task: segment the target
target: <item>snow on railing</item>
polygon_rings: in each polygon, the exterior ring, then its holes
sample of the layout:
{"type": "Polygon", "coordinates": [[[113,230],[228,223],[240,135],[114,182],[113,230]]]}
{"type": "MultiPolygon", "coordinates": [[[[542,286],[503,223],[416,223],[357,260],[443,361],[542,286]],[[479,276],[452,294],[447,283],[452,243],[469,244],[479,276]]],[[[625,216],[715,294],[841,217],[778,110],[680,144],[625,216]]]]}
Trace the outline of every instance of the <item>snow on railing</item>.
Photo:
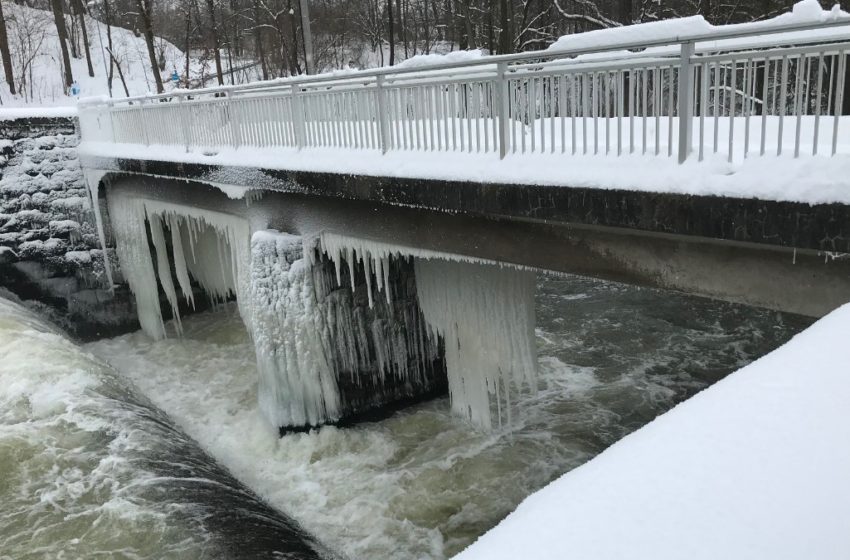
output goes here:
{"type": "Polygon", "coordinates": [[[701,160],[709,153],[722,154],[731,161],[760,153],[836,153],[839,149],[839,118],[850,106],[845,97],[850,30],[848,14],[833,11],[831,16],[815,22],[773,25],[747,24],[670,37],[648,36],[639,41],[614,41],[583,47],[580,40],[571,40],[569,49],[476,58],[449,64],[345,72],[199,90],[185,90],[125,99],[80,101],[82,141],[179,146],[187,151],[245,147],[342,148],[389,151],[491,152],[502,158],[519,153],[676,155],[681,163],[692,153],[701,160]]]}

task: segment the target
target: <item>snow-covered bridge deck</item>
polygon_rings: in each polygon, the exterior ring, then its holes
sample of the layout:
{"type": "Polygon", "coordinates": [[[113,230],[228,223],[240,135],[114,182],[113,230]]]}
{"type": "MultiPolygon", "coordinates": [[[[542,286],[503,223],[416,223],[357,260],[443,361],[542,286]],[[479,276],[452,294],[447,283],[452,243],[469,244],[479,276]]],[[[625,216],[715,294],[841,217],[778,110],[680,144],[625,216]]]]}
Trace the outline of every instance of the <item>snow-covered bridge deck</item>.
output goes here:
{"type": "Polygon", "coordinates": [[[80,114],[84,152],[110,157],[382,176],[610,188],[731,195],[811,202],[850,201],[849,189],[842,188],[850,147],[850,91],[845,95],[850,18],[838,11],[822,12],[816,3],[803,2],[790,14],[755,24],[712,27],[699,18],[687,18],[565,37],[546,51],[485,57],[470,53],[453,53],[453,57],[415,59],[397,67],[358,72],[351,71],[253,84],[111,100],[94,99],[81,102],[80,114]],[[818,186],[817,192],[796,183],[803,175],[818,186]]]}

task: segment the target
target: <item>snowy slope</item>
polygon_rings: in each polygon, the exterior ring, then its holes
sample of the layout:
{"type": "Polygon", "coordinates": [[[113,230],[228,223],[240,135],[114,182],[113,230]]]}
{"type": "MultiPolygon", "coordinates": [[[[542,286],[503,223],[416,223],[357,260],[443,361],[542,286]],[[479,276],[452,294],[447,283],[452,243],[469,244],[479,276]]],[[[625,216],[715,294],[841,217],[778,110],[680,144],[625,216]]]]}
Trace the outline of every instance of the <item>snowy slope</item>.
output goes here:
{"type": "MultiPolygon", "coordinates": [[[[64,95],[61,52],[52,13],[11,3],[4,5],[17,88],[26,90],[12,99],[4,81],[0,89],[0,101],[4,107],[74,105],[74,98],[64,95]],[[27,72],[23,72],[23,60],[33,59],[27,72]],[[21,88],[22,79],[25,87],[21,88]]],[[[113,52],[120,63],[131,95],[155,91],[155,84],[143,36],[135,36],[131,30],[112,27],[113,52]]],[[[80,38],[81,58],[71,60],[73,76],[81,88],[80,97],[108,95],[106,75],[109,59],[105,49],[108,45],[106,25],[88,16],[87,26],[95,78],[89,76],[80,38]]],[[[157,38],[156,45],[163,53],[166,64],[162,76],[166,83],[175,69],[182,75],[185,65],[184,55],[178,48],[163,39],[157,38]]],[[[114,96],[125,96],[117,71],[112,84],[114,96]]],[[[194,78],[202,72],[201,64],[193,59],[190,64],[190,73],[194,78]]]]}
{"type": "Polygon", "coordinates": [[[779,349],[735,373],[617,443],[596,458],[526,499],[511,516],[456,558],[460,560],[490,560],[532,558],[538,560],[572,558],[585,560],[624,559],[759,559],[770,560],[793,559],[846,560],[850,555],[850,351],[845,343],[850,327],[850,304],[832,313],[779,349]]]}

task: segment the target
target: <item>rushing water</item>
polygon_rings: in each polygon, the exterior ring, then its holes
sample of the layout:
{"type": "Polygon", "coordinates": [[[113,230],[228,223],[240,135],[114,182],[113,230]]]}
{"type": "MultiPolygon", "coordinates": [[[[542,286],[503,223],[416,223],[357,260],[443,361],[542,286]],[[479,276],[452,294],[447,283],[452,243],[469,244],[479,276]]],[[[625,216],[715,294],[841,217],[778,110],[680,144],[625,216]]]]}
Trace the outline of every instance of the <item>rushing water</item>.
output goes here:
{"type": "MultiPolygon", "coordinates": [[[[336,550],[352,558],[384,559],[445,558],[457,552],[509,513],[528,494],[589,459],[620,438],[726,374],[781,344],[811,322],[802,318],[679,295],[569,277],[545,277],[539,281],[537,338],[540,355],[540,391],[521,400],[511,428],[493,433],[480,433],[450,415],[446,398],[410,409],[382,422],[342,430],[330,427],[316,432],[277,438],[275,429],[260,418],[256,404],[256,370],[252,345],[232,306],[184,319],[184,338],[152,342],[140,332],[87,345],[87,349],[111,363],[242,482],[336,550]]],[[[197,538],[189,528],[187,539],[197,538]]]]}
{"type": "Polygon", "coordinates": [[[191,559],[210,558],[286,558],[288,553],[297,553],[299,558],[315,558],[319,547],[295,524],[265,504],[215,462],[165,416],[105,364],[85,352],[22,307],[0,297],[0,559],[71,558],[191,559]]]}

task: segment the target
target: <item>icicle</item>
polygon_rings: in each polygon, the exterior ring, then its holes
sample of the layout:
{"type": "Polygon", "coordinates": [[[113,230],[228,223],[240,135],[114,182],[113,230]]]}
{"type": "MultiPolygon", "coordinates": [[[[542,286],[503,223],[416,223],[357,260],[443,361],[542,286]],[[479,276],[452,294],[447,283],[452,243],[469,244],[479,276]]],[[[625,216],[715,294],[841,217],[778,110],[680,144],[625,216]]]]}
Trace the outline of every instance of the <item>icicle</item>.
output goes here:
{"type": "Polygon", "coordinates": [[[143,329],[154,338],[164,337],[156,280],[144,225],[146,216],[151,226],[151,238],[156,249],[160,283],[173,310],[178,330],[179,326],[176,291],[172,277],[167,247],[162,226],[166,222],[171,230],[172,254],[177,279],[184,297],[194,305],[190,279],[190,273],[213,300],[221,301],[235,293],[241,317],[251,333],[250,276],[250,245],[248,222],[242,218],[218,212],[129,196],[119,191],[110,195],[110,211],[116,236],[118,256],[131,289],[135,295],[143,329]],[[186,246],[191,258],[186,258],[186,246]]]}
{"type": "Polygon", "coordinates": [[[156,277],[148,244],[145,223],[145,210],[141,201],[117,192],[109,196],[109,212],[116,241],[116,248],[122,272],[135,296],[140,324],[145,333],[155,339],[165,338],[165,331],[161,313],[156,277]]]}
{"type": "Polygon", "coordinates": [[[391,303],[391,297],[389,279],[389,257],[385,257],[382,259],[383,265],[383,284],[385,292],[387,305],[391,303]]]}
{"type": "Polygon", "coordinates": [[[348,248],[346,254],[346,258],[349,268],[349,272],[352,292],[355,290],[355,255],[354,251],[350,248],[348,248]]]}
{"type": "Polygon", "coordinates": [[[184,253],[183,242],[181,231],[180,220],[173,214],[169,216],[169,227],[171,234],[172,247],[175,270],[179,285],[185,299],[194,308],[195,307],[194,298],[184,253]]]}
{"type": "Polygon", "coordinates": [[[100,209],[99,198],[99,185],[101,180],[106,173],[101,171],[85,170],[84,174],[90,197],[90,201],[94,215],[104,264],[104,269],[107,279],[109,292],[114,291],[114,284],[110,262],[108,254],[103,221],[100,209]]]}
{"type": "Polygon", "coordinates": [[[363,261],[365,278],[367,290],[369,307],[372,308],[373,306],[372,277],[371,264],[371,260],[368,258],[364,258],[363,261]]]}
{"type": "Polygon", "coordinates": [[[182,333],[182,327],[180,318],[176,292],[172,277],[165,239],[162,227],[162,222],[159,215],[148,215],[148,222],[150,227],[151,237],[156,253],[156,266],[160,284],[172,309],[172,313],[178,335],[182,333]]]}
{"type": "MultiPolygon", "coordinates": [[[[497,387],[500,382],[509,403],[511,388],[518,390],[524,385],[534,388],[536,381],[536,351],[534,339],[534,298],[535,278],[534,273],[502,267],[436,260],[417,259],[415,263],[418,297],[426,321],[445,341],[447,366],[453,410],[482,427],[491,428],[491,394],[498,400],[497,387]]],[[[510,423],[510,405],[505,410],[510,423]]],[[[502,412],[497,405],[497,413],[501,416],[502,412]]]]}

